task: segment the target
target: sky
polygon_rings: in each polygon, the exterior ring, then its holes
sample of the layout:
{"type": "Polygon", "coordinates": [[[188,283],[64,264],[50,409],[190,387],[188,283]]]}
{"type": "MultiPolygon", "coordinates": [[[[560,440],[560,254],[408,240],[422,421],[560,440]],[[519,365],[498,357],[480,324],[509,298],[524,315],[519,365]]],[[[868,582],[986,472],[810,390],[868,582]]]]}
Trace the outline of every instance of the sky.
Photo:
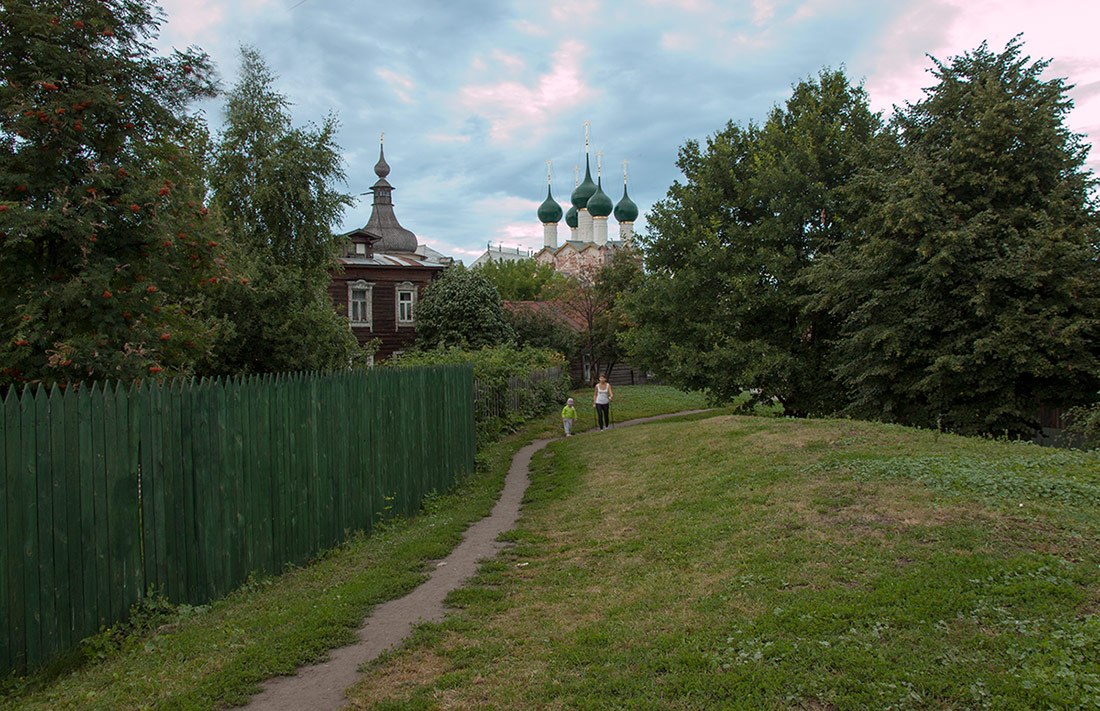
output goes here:
{"type": "MultiPolygon", "coordinates": [[[[930,56],[942,61],[977,48],[984,40],[995,54],[1021,32],[1027,56],[1051,61],[1044,78],[1066,78],[1075,104],[1066,125],[1090,144],[1100,139],[1100,3],[1090,0],[404,0],[159,0],[166,14],[158,44],[162,51],[194,45],[211,55],[226,90],[237,81],[240,45],[256,47],[277,77],[276,89],[290,100],[295,126],[321,122],[331,111],[337,118],[348,183],[338,188],[358,196],[372,187],[382,132],[397,218],[425,245],[470,264],[488,245],[538,250],[544,239],[535,211],[547,193],[547,160],[551,170],[553,196],[567,209],[577,164],[583,177],[587,120],[593,176],[601,152],[605,191],[616,203],[622,195],[624,160],[629,194],[641,211],[634,231],[645,232],[645,213],[681,175],[675,164],[679,149],[689,138],[703,141],[730,123],[764,122],[770,109],[788,99],[793,85],[828,68],[843,68],[853,83],[863,82],[873,109],[888,118],[897,106],[922,100],[922,88],[935,84],[930,56]]],[[[371,212],[369,192],[344,213],[340,232],[364,226],[371,212]]],[[[213,99],[198,106],[215,130],[221,121],[222,103],[213,99]]],[[[1089,156],[1088,167],[1100,174],[1099,146],[1089,156]]],[[[570,232],[562,220],[559,240],[570,232]]]]}

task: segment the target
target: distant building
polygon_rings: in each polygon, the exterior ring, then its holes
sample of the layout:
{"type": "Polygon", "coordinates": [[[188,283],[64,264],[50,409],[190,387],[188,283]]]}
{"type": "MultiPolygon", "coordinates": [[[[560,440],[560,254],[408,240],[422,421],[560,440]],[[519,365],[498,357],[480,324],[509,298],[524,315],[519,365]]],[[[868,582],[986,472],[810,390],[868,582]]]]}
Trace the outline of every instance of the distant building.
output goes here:
{"type": "Polygon", "coordinates": [[[550,264],[557,272],[576,277],[585,271],[597,269],[607,261],[611,253],[620,248],[631,245],[633,240],[633,224],[639,213],[638,207],[627,195],[625,168],[623,178],[623,196],[614,206],[611,199],[602,189],[602,167],[598,164],[597,182],[591,179],[588,138],[586,134],[585,147],[585,177],[583,182],[576,184],[571,196],[571,207],[565,213],[552,196],[549,171],[547,197],[538,209],[537,216],[543,226],[544,244],[538,251],[487,246],[487,251],[470,265],[475,267],[490,261],[516,261],[533,258],[540,264],[550,264]],[[608,240],[608,218],[613,215],[618,225],[618,240],[608,240]],[[558,226],[563,216],[571,232],[569,237],[559,244],[558,226]]]}
{"type": "Polygon", "coordinates": [[[372,214],[365,226],[347,233],[349,240],[338,260],[342,268],[333,272],[328,291],[339,312],[346,314],[351,329],[361,344],[378,338],[380,344],[374,358],[385,359],[402,351],[414,342],[416,337],[416,308],[425,287],[454,261],[419,243],[414,233],[400,225],[393,210],[392,187],[385,177],[391,172],[380,146],[380,158],[374,169],[379,179],[372,188],[373,198],[372,214]]]}
{"type": "Polygon", "coordinates": [[[564,216],[572,234],[559,246],[558,225],[563,215],[561,207],[552,196],[549,171],[547,197],[538,209],[537,216],[543,226],[544,246],[534,255],[537,262],[552,265],[556,271],[575,277],[586,270],[599,268],[608,260],[610,253],[633,243],[633,224],[640,212],[627,193],[625,167],[623,178],[623,196],[615,206],[602,188],[602,166],[598,165],[597,181],[593,182],[591,178],[588,140],[586,135],[584,181],[577,185],[571,195],[571,206],[564,216]],[[608,240],[608,217],[613,214],[619,226],[619,240],[608,240]]]}
{"type": "Polygon", "coordinates": [[[519,261],[532,258],[534,255],[533,250],[520,248],[507,248],[499,245],[494,248],[491,242],[488,243],[486,252],[480,256],[471,264],[471,269],[480,266],[490,261],[503,262],[508,262],[519,261]]]}

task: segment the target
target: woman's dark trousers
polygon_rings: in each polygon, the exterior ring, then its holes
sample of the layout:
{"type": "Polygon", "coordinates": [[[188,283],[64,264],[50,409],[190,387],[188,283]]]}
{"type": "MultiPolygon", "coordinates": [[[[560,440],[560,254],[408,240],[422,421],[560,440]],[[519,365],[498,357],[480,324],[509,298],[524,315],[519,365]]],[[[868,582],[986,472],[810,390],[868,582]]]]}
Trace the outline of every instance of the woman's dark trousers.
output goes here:
{"type": "Polygon", "coordinates": [[[609,410],[610,406],[608,402],[607,404],[597,404],[595,405],[597,413],[598,423],[598,428],[601,430],[607,428],[610,423],[610,419],[609,410]]]}

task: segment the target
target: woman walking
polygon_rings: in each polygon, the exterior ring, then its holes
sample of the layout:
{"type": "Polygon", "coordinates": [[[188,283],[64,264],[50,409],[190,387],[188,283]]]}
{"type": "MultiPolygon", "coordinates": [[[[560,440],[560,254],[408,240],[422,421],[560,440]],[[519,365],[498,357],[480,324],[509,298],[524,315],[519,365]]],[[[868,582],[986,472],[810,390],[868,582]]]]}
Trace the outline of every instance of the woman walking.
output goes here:
{"type": "Polygon", "coordinates": [[[601,431],[610,426],[610,405],[613,398],[612,388],[605,374],[601,374],[598,382],[595,387],[594,400],[594,406],[597,412],[598,428],[601,431]]]}

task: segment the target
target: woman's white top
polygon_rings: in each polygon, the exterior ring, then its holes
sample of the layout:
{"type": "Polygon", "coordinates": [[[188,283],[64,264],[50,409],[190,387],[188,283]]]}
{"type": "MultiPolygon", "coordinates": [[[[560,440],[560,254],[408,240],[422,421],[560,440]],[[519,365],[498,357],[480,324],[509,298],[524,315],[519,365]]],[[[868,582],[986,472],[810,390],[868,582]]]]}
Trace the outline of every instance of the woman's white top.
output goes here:
{"type": "Polygon", "coordinates": [[[607,384],[602,390],[599,384],[596,385],[596,393],[595,404],[609,404],[610,400],[610,384],[607,384]]]}

